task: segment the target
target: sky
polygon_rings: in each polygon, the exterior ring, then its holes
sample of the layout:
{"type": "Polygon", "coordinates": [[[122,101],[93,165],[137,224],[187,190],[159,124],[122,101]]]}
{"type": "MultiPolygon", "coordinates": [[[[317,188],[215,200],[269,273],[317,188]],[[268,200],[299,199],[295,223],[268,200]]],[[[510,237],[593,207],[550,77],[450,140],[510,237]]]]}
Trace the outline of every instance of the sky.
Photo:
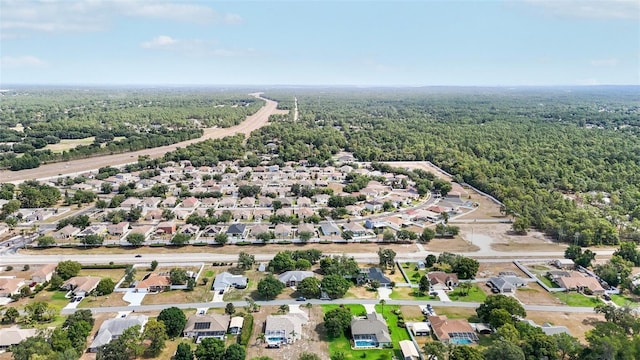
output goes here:
{"type": "Polygon", "coordinates": [[[334,1],[276,1],[100,0],[0,0],[0,86],[11,84],[89,85],[335,85],[358,86],[491,86],[640,85],[640,0],[548,0],[334,1]]]}

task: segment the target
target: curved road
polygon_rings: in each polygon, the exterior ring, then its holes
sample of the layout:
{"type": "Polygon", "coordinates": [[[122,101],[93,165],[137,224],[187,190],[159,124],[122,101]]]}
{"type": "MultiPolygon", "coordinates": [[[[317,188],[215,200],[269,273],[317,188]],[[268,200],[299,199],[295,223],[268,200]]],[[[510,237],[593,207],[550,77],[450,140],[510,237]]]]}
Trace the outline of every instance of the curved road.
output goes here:
{"type": "Polygon", "coordinates": [[[0,172],[0,182],[19,182],[31,179],[43,179],[63,175],[70,175],[98,169],[102,167],[123,165],[137,161],[138,156],[148,155],[152,158],[159,158],[169,151],[208,139],[216,139],[240,133],[247,135],[266,124],[270,115],[280,112],[280,110],[276,110],[277,102],[261,97],[259,93],[250,94],[266,102],[255,114],[249,116],[241,124],[227,128],[206,128],[202,137],[181,142],[170,145],[148,149],[111,155],[105,155],[56,163],[46,164],[34,169],[15,171],[4,170],[0,172]]]}

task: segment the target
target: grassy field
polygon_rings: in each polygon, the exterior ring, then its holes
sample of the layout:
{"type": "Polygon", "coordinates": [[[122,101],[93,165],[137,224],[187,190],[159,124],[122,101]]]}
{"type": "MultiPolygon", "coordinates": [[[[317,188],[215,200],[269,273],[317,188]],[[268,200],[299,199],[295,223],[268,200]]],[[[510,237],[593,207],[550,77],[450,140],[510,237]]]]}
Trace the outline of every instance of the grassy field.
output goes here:
{"type": "Polygon", "coordinates": [[[474,284],[468,291],[467,295],[461,295],[461,289],[457,288],[453,291],[448,294],[449,298],[454,301],[475,302],[483,302],[487,296],[485,292],[481,290],[478,286],[474,284]]]}
{"type": "Polygon", "coordinates": [[[554,294],[560,301],[564,302],[567,306],[584,307],[592,307],[601,304],[601,300],[594,297],[589,297],[579,293],[571,292],[565,293],[558,293],[554,294]]]}
{"type": "Polygon", "coordinates": [[[399,300],[403,299],[416,300],[436,300],[437,297],[426,294],[420,296],[419,297],[415,291],[418,289],[404,287],[400,288],[394,288],[390,296],[391,299],[399,300]]]}
{"type": "Polygon", "coordinates": [[[637,300],[635,298],[628,296],[621,295],[617,295],[613,294],[612,296],[611,294],[611,299],[616,305],[621,306],[626,306],[633,305],[637,304],[637,300]]]}
{"type": "Polygon", "coordinates": [[[559,286],[554,283],[547,277],[543,275],[538,275],[538,279],[540,279],[547,287],[552,288],[559,288],[557,287],[559,286]]]}

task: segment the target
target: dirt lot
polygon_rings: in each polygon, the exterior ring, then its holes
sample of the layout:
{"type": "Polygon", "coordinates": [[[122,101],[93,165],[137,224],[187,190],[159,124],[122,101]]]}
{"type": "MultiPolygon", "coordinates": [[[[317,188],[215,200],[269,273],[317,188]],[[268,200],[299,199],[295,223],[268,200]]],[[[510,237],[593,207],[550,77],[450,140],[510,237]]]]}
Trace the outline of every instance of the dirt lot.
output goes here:
{"type": "Polygon", "coordinates": [[[528,311],[527,314],[527,319],[535,320],[536,324],[541,325],[545,323],[549,323],[553,325],[566,326],[572,335],[578,338],[581,342],[585,343],[584,333],[587,331],[592,329],[597,321],[604,321],[603,315],[599,314],[561,313],[552,313],[528,311]]]}
{"type": "Polygon", "coordinates": [[[492,263],[482,262],[480,264],[478,272],[476,276],[478,278],[489,278],[494,276],[498,276],[499,272],[514,272],[518,276],[526,278],[528,277],[517,267],[512,262],[496,263],[492,263]]]}
{"type": "Polygon", "coordinates": [[[498,251],[549,251],[562,252],[566,247],[565,245],[557,244],[542,233],[537,231],[531,231],[526,235],[516,235],[511,232],[511,224],[499,223],[475,223],[471,224],[456,224],[460,229],[461,238],[466,239],[477,238],[477,235],[482,235],[486,237],[490,237],[492,240],[491,245],[487,244],[492,249],[498,251]]]}
{"type": "Polygon", "coordinates": [[[525,287],[521,288],[516,291],[516,296],[522,303],[532,305],[565,305],[556,298],[550,293],[543,289],[539,284],[535,283],[530,283],[525,287]]]}
{"type": "Polygon", "coordinates": [[[452,238],[435,238],[431,240],[428,244],[423,245],[426,250],[437,252],[441,252],[445,251],[452,252],[472,252],[477,251],[480,249],[473,244],[459,236],[452,238]]]}
{"type": "Polygon", "coordinates": [[[321,325],[323,321],[323,314],[320,306],[313,306],[310,311],[309,323],[303,327],[302,339],[293,344],[284,346],[279,349],[267,349],[265,345],[256,341],[257,336],[263,332],[263,325],[267,315],[278,312],[276,307],[263,307],[260,312],[253,314],[254,318],[254,327],[251,339],[247,347],[247,359],[262,356],[267,356],[274,359],[291,360],[298,359],[299,355],[304,352],[314,353],[320,355],[322,359],[328,359],[328,343],[321,340],[324,335],[324,329],[321,325]]]}

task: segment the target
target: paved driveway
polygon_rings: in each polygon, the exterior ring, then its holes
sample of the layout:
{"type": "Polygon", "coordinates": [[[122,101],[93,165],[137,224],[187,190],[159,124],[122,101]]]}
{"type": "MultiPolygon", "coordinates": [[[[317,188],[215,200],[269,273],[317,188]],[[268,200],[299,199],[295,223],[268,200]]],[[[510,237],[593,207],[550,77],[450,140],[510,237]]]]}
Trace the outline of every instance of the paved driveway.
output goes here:
{"type": "Polygon", "coordinates": [[[142,302],[146,294],[147,293],[136,292],[138,293],[134,292],[130,291],[131,292],[126,292],[123,297],[123,300],[129,302],[129,306],[137,306],[141,305],[142,302]]]}
{"type": "Polygon", "coordinates": [[[440,301],[445,302],[451,302],[451,301],[447,294],[444,290],[438,290],[436,291],[438,295],[437,295],[440,301]]]}

